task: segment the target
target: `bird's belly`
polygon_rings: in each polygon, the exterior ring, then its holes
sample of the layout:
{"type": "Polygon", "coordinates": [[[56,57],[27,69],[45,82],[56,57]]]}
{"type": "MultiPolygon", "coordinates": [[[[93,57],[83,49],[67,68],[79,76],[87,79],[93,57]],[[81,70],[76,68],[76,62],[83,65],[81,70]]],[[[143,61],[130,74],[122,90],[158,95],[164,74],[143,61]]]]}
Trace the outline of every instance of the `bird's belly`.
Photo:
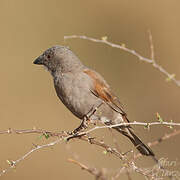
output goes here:
{"type": "Polygon", "coordinates": [[[90,90],[85,90],[79,87],[68,88],[68,86],[66,87],[55,86],[56,92],[58,96],[65,106],[76,116],[81,119],[86,115],[87,115],[90,110],[94,107],[99,104],[101,100],[100,100],[95,96],[92,94],[90,90]]]}

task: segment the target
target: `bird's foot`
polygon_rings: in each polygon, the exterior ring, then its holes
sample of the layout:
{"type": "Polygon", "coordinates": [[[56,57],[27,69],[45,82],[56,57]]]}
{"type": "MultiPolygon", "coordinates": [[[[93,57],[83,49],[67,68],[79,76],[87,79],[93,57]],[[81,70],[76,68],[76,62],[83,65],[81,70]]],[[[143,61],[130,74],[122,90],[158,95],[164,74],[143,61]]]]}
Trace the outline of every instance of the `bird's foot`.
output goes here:
{"type": "Polygon", "coordinates": [[[72,131],[72,134],[77,134],[79,132],[88,128],[88,119],[85,115],[84,117],[79,127],[78,127],[72,131]]]}
{"type": "Polygon", "coordinates": [[[85,130],[87,127],[88,129],[88,119],[85,115],[83,119],[83,120],[80,125],[80,126],[75,129],[71,132],[69,132],[67,133],[71,136],[67,138],[67,141],[71,140],[69,139],[80,137],[86,135],[86,133],[80,133],[80,131],[85,130]]]}
{"type": "Polygon", "coordinates": [[[85,133],[78,133],[80,132],[75,133],[71,132],[70,136],[65,140],[69,141],[71,139],[75,138],[79,138],[87,134],[85,133]]]}

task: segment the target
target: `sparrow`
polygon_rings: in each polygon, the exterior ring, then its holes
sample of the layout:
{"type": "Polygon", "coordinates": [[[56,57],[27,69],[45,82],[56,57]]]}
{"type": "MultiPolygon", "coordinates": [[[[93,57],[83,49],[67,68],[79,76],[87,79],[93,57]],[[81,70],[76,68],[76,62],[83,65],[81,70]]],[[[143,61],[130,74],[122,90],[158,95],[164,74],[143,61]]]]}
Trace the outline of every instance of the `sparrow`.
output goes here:
{"type": "MultiPolygon", "coordinates": [[[[83,65],[79,59],[69,48],[64,46],[57,45],[48,49],[33,62],[34,64],[41,65],[45,66],[46,68],[51,74],[53,78],[55,90],[57,95],[64,105],[77,117],[83,122],[88,119],[93,122],[98,121],[102,122],[106,125],[114,125],[122,123],[129,123],[127,116],[120,102],[118,97],[113,93],[110,87],[101,75],[95,71],[83,65]]],[[[123,126],[112,127],[116,130],[128,138],[142,155],[150,156],[154,156],[153,151],[148,146],[143,143],[139,137],[135,134],[133,130],[130,126],[122,125],[123,126]]],[[[74,132],[78,132],[82,127],[80,125],[74,132]]]]}

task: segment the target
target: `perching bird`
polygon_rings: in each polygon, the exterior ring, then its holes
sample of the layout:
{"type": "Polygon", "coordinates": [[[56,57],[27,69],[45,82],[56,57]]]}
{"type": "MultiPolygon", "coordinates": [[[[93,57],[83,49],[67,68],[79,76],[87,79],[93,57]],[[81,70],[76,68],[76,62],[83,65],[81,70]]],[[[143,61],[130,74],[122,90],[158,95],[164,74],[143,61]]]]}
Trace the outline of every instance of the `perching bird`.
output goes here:
{"type": "MultiPolygon", "coordinates": [[[[57,45],[52,47],[48,49],[34,61],[34,64],[43,65],[48,69],[52,76],[54,81],[54,86],[58,97],[69,110],[76,116],[84,122],[85,117],[86,118],[92,121],[100,121],[107,125],[113,125],[125,122],[128,123],[129,121],[126,114],[123,109],[118,97],[114,95],[109,86],[101,75],[95,71],[83,65],[79,59],[69,48],[62,46],[57,45]]],[[[119,126],[113,128],[130,139],[130,141],[134,144],[141,154],[148,156],[154,156],[153,151],[138,138],[134,133],[130,126],[119,126]]]]}

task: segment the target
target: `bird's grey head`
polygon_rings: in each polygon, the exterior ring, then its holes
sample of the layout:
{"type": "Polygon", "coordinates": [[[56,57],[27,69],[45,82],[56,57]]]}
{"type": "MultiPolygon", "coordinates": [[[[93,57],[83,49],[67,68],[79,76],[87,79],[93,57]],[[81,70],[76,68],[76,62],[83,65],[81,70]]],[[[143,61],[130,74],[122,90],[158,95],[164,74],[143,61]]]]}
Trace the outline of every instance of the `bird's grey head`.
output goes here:
{"type": "Polygon", "coordinates": [[[82,68],[83,66],[79,59],[78,58],[69,48],[64,46],[57,45],[48,49],[33,62],[34,64],[43,65],[49,70],[52,75],[56,74],[56,72],[58,72],[62,73],[76,71],[82,68]]]}

